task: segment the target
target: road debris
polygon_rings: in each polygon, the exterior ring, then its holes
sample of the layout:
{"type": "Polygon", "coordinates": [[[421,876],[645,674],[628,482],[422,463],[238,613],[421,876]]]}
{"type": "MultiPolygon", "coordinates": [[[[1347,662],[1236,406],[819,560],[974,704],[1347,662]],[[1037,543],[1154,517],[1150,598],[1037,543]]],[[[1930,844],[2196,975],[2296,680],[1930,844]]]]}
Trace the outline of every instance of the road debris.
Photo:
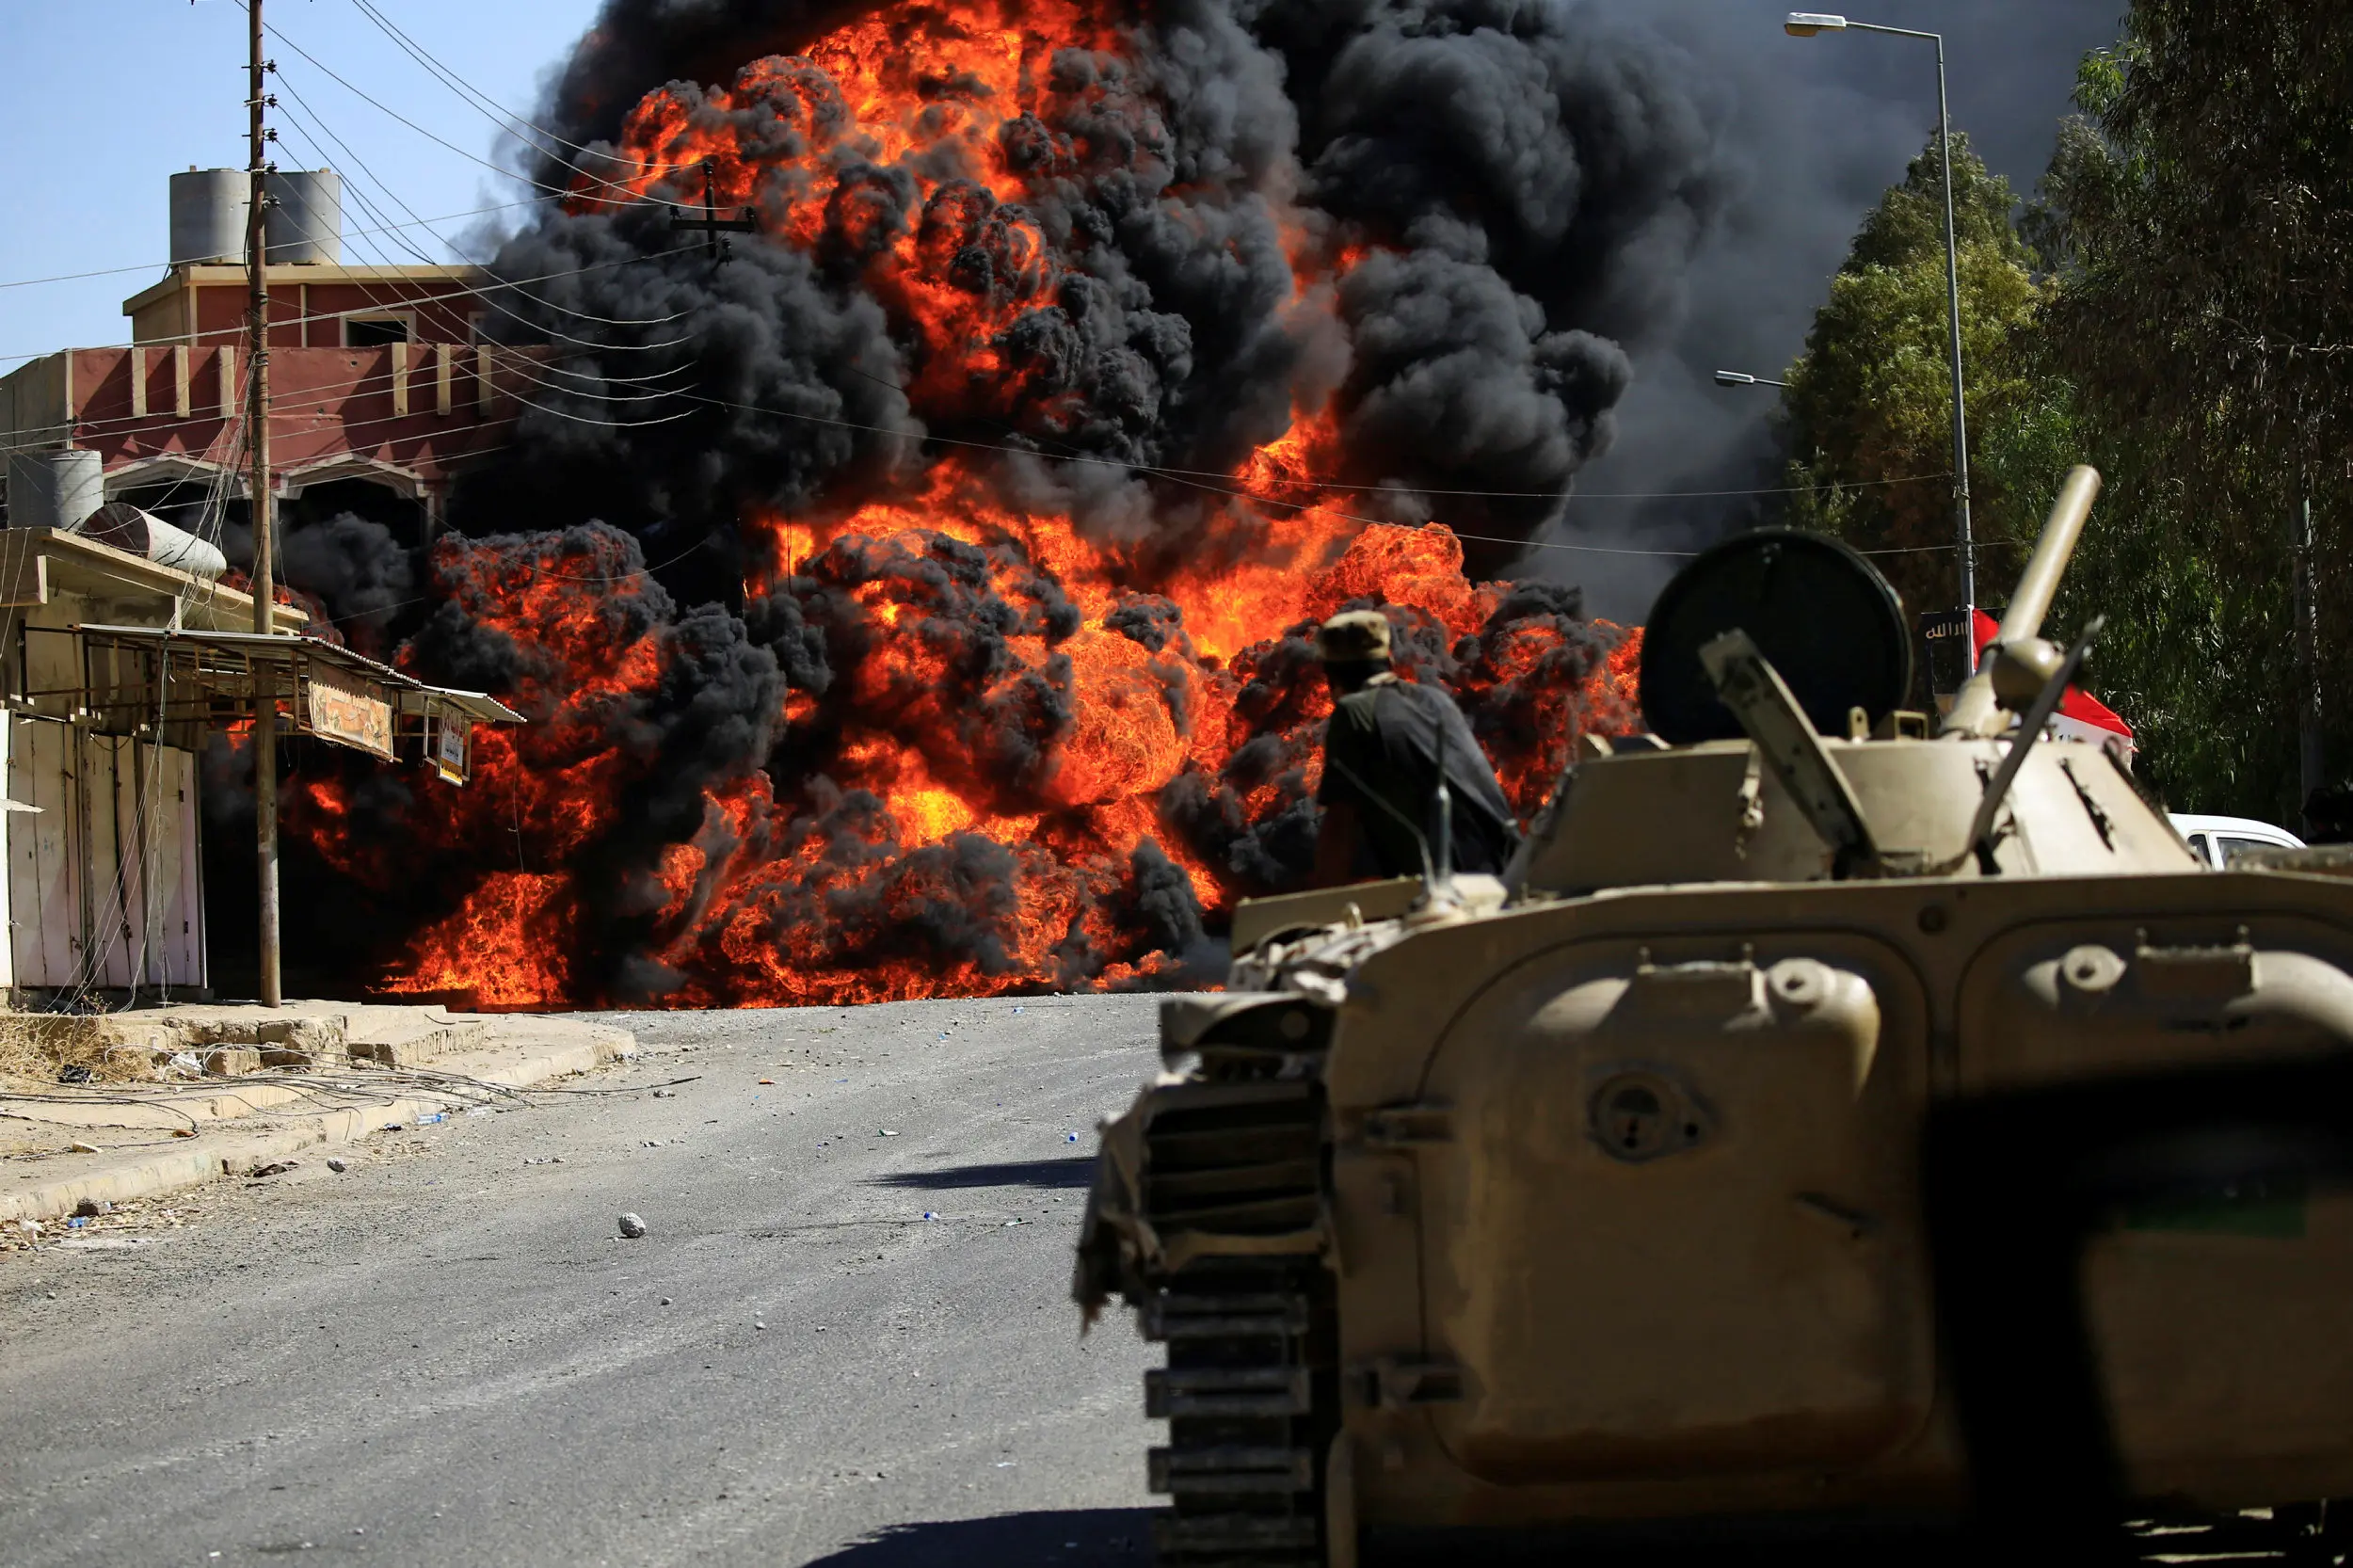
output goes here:
{"type": "Polygon", "coordinates": [[[330,1157],[325,1162],[329,1171],[338,1174],[343,1174],[349,1169],[348,1161],[339,1157],[330,1157]]]}
{"type": "Polygon", "coordinates": [[[620,1214],[617,1224],[620,1236],[627,1239],[644,1238],[648,1231],[647,1223],[638,1215],[632,1212],[620,1214]]]}
{"type": "Polygon", "coordinates": [[[75,1217],[88,1219],[111,1213],[114,1206],[108,1201],[86,1196],[78,1202],[73,1211],[75,1217]]]}

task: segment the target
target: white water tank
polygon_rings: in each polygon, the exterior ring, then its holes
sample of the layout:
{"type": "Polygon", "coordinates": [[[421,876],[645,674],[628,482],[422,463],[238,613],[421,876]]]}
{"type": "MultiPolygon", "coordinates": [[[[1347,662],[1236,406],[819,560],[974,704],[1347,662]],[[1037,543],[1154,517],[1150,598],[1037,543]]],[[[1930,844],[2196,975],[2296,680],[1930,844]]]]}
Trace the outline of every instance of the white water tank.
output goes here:
{"type": "Polygon", "coordinates": [[[271,202],[264,218],[267,260],[273,264],[337,264],[341,263],[341,179],[336,170],[284,170],[266,176],[265,188],[271,202]]]}
{"type": "Polygon", "coordinates": [[[244,262],[250,177],[243,170],[226,168],[194,169],[169,176],[169,264],[244,262]]]}
{"type": "Polygon", "coordinates": [[[8,524],[13,527],[42,527],[62,530],[73,530],[105,504],[103,459],[99,452],[78,449],[54,449],[11,454],[8,467],[8,524]]]}
{"type": "Polygon", "coordinates": [[[227,570],[227,563],[219,548],[126,502],[117,501],[102,505],[85,520],[77,532],[84,536],[171,568],[205,578],[217,578],[227,570]]]}

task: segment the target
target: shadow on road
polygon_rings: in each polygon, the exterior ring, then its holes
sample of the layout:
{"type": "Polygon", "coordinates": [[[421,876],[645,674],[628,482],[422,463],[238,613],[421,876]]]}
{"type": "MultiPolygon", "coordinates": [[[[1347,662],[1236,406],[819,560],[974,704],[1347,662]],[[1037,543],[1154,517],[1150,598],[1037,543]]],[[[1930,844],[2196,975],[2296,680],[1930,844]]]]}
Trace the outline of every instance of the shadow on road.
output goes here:
{"type": "Polygon", "coordinates": [[[1019,1186],[1040,1189],[1078,1189],[1089,1186],[1096,1161],[1092,1154],[1051,1160],[951,1167],[930,1171],[911,1172],[874,1178],[873,1184],[929,1191],[1019,1186]]]}
{"type": "Polygon", "coordinates": [[[1028,1568],[1037,1564],[1145,1563],[1149,1557],[1147,1522],[1152,1510],[1134,1509],[1027,1512],[959,1521],[917,1523],[887,1527],[871,1537],[810,1563],[808,1568],[1028,1568]]]}

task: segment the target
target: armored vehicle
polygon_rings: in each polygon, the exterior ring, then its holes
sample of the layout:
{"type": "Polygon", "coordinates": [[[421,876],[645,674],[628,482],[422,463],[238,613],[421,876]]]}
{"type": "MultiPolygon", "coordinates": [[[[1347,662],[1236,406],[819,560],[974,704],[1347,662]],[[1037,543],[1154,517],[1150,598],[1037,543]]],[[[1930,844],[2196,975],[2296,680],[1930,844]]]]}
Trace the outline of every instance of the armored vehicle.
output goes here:
{"type": "Polygon", "coordinates": [[[1938,725],[1903,710],[1912,656],[1901,605],[1868,564],[1822,537],[1785,532],[1741,536],[1691,564],[1647,623],[1642,736],[1587,739],[1506,877],[1432,876],[1247,903],[1237,915],[1228,990],[1164,1004],[1161,1075],[1104,1133],[1075,1277],[1087,1314],[1122,1296],[1167,1355],[1143,1391],[1168,1441],[1147,1456],[1160,1562],[1350,1566],[1437,1551],[1475,1562],[1566,1542],[1920,1538],[1993,1561],[2056,1547],[2339,1560],[2353,1490],[2353,859],[2202,864],[2112,754],[2043,733],[2084,653],[2043,641],[2041,625],[2099,482],[2073,472],[1987,656],[1938,725]]]}

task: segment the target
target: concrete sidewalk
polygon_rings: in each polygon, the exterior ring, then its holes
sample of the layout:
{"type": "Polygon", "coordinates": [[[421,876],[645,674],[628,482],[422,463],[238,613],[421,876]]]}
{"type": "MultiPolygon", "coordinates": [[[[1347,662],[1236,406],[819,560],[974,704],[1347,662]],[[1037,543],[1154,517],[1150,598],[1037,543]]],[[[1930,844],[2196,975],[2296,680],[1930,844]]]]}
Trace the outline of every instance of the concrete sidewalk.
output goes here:
{"type": "Polygon", "coordinates": [[[629,1030],[529,1015],[456,1015],[440,1009],[294,1002],[280,1010],[212,1005],[140,1010],[100,1020],[109,1039],[184,1072],[198,1063],[206,1076],[172,1081],[61,1085],[37,1094],[22,1086],[0,1092],[0,1225],[68,1216],[84,1199],[120,1203],[250,1170],[304,1151],[355,1141],[391,1126],[464,1112],[509,1092],[623,1060],[635,1050],[629,1030]]]}

